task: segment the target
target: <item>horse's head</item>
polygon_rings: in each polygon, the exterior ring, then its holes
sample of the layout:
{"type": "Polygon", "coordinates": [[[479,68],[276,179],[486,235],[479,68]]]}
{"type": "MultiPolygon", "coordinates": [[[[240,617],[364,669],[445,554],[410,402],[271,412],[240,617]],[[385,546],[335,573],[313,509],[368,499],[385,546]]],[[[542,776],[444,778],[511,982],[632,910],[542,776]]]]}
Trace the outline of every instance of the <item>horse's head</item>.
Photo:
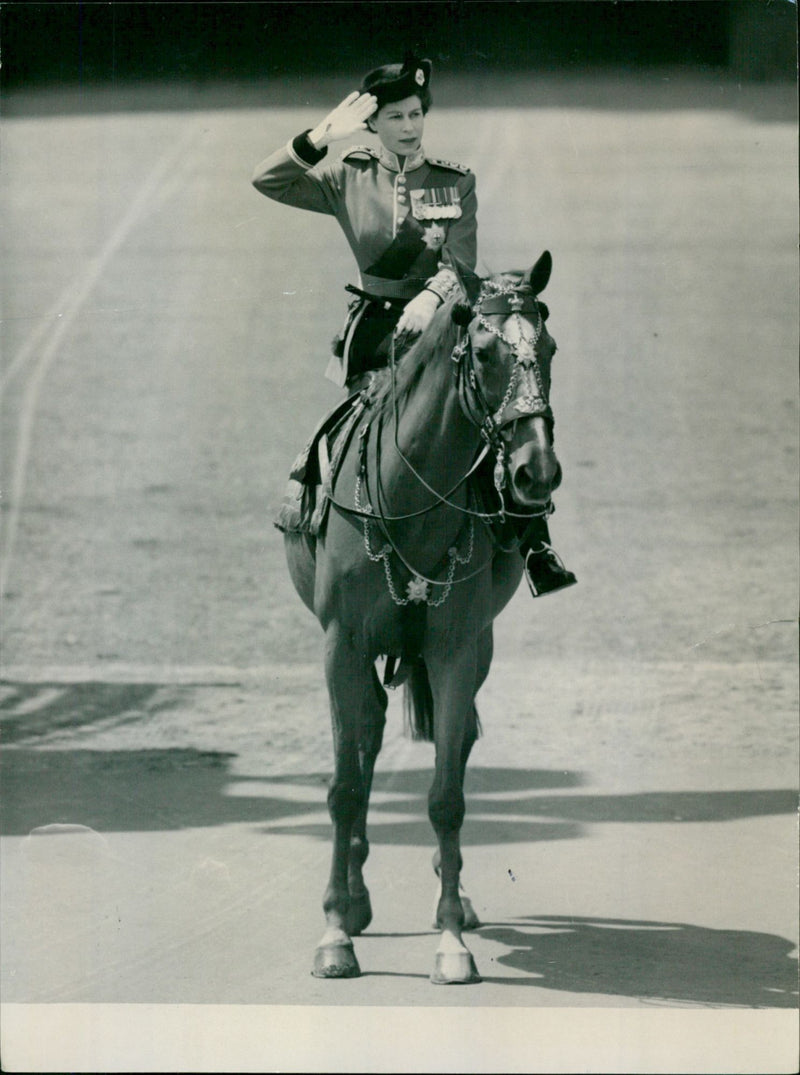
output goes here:
{"type": "Polygon", "coordinates": [[[459,366],[459,389],[463,408],[482,433],[496,457],[495,483],[500,491],[505,485],[518,508],[532,513],[549,508],[551,494],[561,482],[561,470],[553,446],[553,416],[550,404],[551,363],[557,345],[546,329],[547,306],[537,298],[548,282],[552,267],[552,258],[546,250],[531,271],[498,274],[482,280],[475,275],[466,275],[462,281],[470,303],[453,307],[452,317],[464,329],[452,357],[459,366]]]}

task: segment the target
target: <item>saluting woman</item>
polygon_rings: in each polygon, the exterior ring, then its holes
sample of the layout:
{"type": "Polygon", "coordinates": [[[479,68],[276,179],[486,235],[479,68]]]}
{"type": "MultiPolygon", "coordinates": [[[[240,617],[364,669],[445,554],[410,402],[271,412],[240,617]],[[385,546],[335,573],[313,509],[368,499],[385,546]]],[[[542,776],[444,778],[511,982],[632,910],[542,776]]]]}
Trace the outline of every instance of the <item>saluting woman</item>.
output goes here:
{"type": "MultiPolygon", "coordinates": [[[[403,64],[382,65],[365,76],[359,91],[352,92],[315,127],[299,134],[256,166],[252,181],[256,189],[271,199],[295,207],[334,216],[344,232],[359,268],[359,286],[347,288],[356,295],[326,373],[331,380],[353,392],[366,383],[369,371],[388,364],[393,339],[397,356],[427,327],[439,306],[459,287],[458,278],[448,263],[448,255],[474,272],[477,258],[477,204],[475,175],[465,166],[427,156],[422,143],[425,119],[431,104],[431,61],[408,56],[403,64]],[[366,131],[378,136],[379,146],[359,145],[345,150],[336,160],[324,163],[330,145],[366,131]]],[[[526,573],[534,595],[558,589],[575,581],[550,551],[546,521],[526,543],[526,573]]]]}
{"type": "Polygon", "coordinates": [[[359,296],[352,304],[338,350],[326,373],[335,383],[352,388],[359,386],[368,370],[387,364],[391,333],[396,330],[395,340],[399,350],[426,327],[438,307],[458,284],[454,273],[441,262],[444,246],[470,269],[475,269],[477,250],[475,176],[465,167],[426,156],[422,143],[425,118],[430,106],[431,61],[408,58],[404,64],[384,65],[365,76],[360,90],[349,94],[315,129],[304,132],[262,162],[255,170],[252,183],[262,194],[288,205],[336,216],[359,266],[359,296]],[[333,162],[319,168],[331,144],[368,130],[378,135],[379,147],[361,145],[348,149],[333,162]]]}

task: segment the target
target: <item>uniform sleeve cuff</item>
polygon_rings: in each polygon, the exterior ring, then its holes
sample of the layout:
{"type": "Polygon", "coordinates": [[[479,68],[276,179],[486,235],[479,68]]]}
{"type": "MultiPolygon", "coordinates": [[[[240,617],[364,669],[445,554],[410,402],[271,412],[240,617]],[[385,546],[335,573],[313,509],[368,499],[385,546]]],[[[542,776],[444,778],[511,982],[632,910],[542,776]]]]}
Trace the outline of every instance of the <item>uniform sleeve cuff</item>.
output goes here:
{"type": "Polygon", "coordinates": [[[442,267],[437,274],[426,281],[425,288],[437,295],[442,302],[444,302],[459,289],[458,279],[454,271],[446,267],[442,267]]]}
{"type": "Polygon", "coordinates": [[[327,146],[320,150],[313,146],[308,137],[311,128],[294,138],[287,147],[290,155],[294,161],[305,169],[309,169],[322,160],[327,154],[327,146]]]}

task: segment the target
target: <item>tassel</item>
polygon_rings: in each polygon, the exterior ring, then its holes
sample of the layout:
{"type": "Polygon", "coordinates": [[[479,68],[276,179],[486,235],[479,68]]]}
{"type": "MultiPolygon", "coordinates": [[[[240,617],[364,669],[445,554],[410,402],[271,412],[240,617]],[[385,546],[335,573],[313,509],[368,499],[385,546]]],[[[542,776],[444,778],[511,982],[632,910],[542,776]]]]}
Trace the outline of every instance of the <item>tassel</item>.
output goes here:
{"type": "Polygon", "coordinates": [[[503,448],[498,448],[493,475],[494,483],[496,490],[501,494],[505,484],[505,458],[503,448]]]}

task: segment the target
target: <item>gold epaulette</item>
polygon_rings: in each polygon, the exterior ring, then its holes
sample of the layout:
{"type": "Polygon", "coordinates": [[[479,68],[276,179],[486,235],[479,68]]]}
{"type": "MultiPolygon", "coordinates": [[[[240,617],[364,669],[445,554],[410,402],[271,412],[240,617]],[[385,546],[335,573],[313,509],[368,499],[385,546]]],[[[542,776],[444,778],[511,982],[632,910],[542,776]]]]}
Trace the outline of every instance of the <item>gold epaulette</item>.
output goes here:
{"type": "Polygon", "coordinates": [[[437,167],[457,172],[461,174],[467,174],[471,171],[468,167],[457,163],[436,158],[426,157],[428,163],[437,167]]]}

